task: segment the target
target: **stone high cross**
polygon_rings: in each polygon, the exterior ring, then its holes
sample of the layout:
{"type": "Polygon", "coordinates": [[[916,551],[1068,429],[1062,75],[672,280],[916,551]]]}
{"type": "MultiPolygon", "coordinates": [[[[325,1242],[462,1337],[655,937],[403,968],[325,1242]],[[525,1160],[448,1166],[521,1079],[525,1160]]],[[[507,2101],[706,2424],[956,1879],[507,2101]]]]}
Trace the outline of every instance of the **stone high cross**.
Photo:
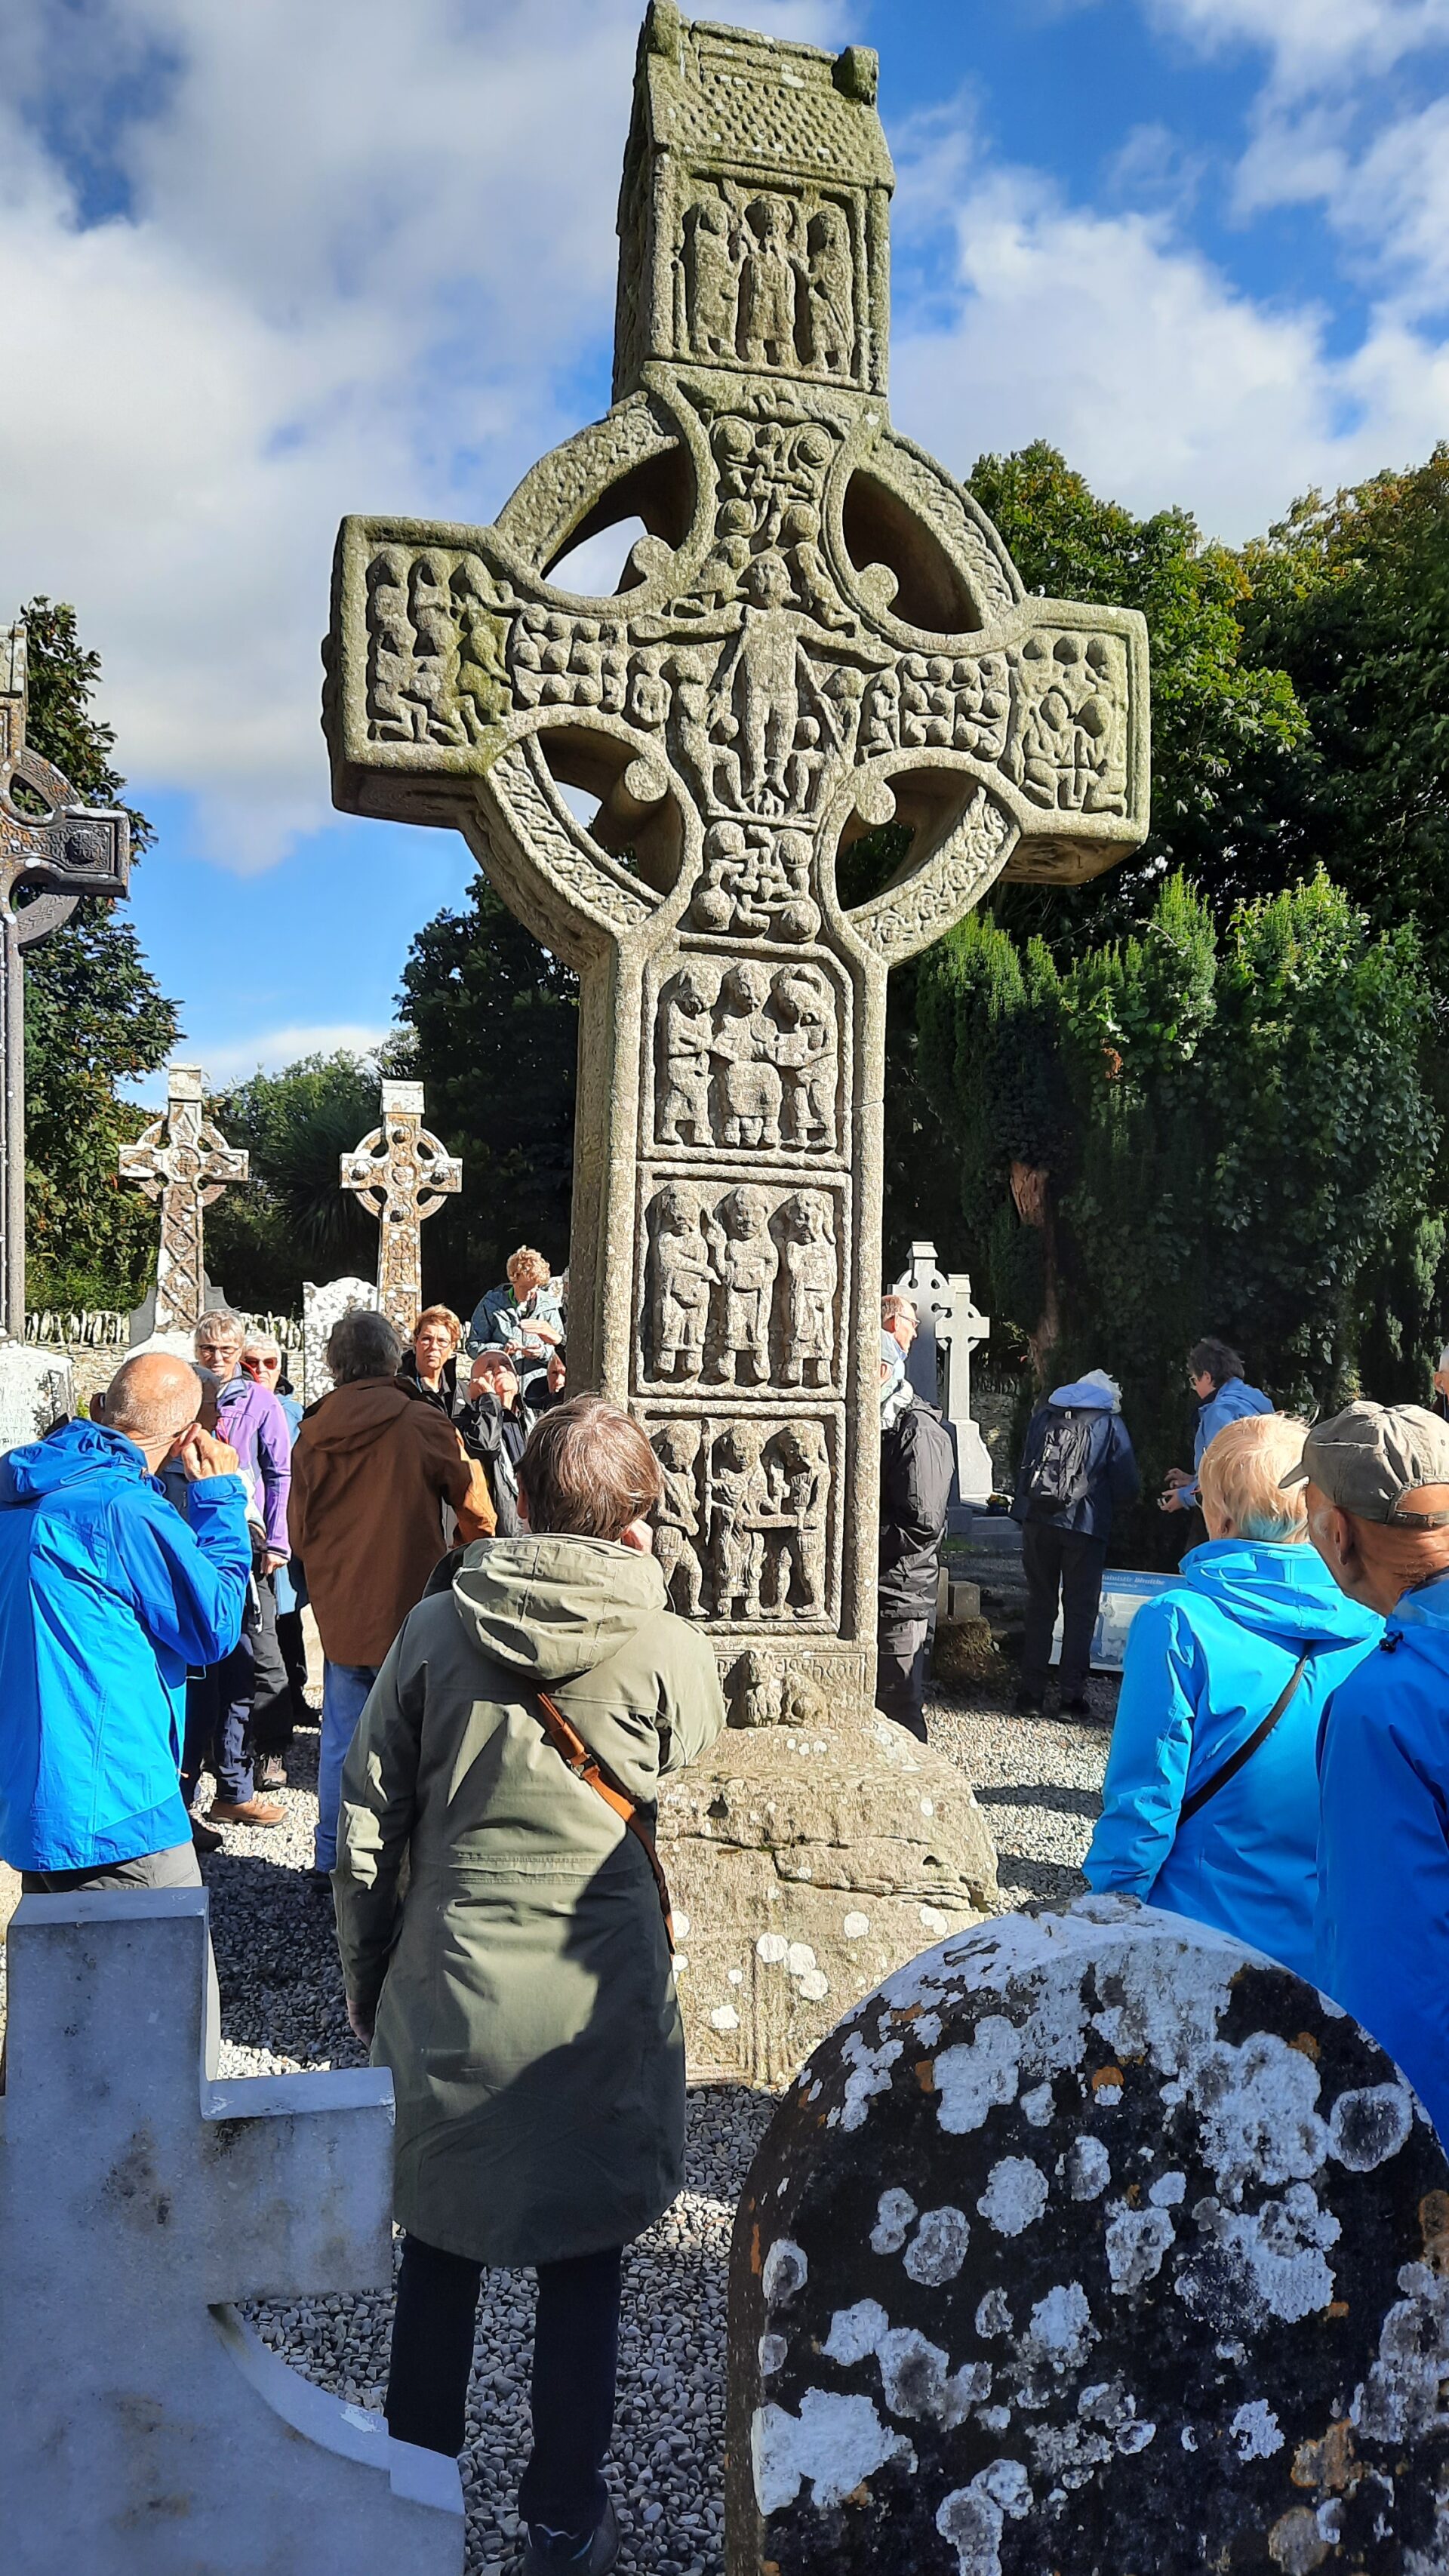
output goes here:
{"type": "Polygon", "coordinates": [[[202,1314],[205,1290],[202,1211],[229,1183],[249,1178],[249,1157],[245,1150],[231,1148],[203,1112],[204,1088],[200,1067],[168,1066],[168,1106],[165,1115],[147,1125],[139,1139],[120,1148],[118,1166],[121,1178],[135,1182],[162,1210],[153,1331],[190,1332],[202,1314]]]}
{"type": "Polygon", "coordinates": [[[1002,876],[1071,883],[1107,867],[1142,839],[1147,823],[1148,709],[1145,627],[1138,615],[1029,596],[990,523],[965,491],[890,426],[885,397],[891,166],[875,107],[876,57],[854,45],[838,56],[701,23],[656,0],[644,25],[623,183],[614,409],[533,468],[490,529],[352,517],[339,533],[324,709],[339,807],[461,829],[504,900],[583,978],[570,1275],[570,1375],[638,1408],[666,1466],[676,1601],[702,1609],[737,1697],[747,1649],[771,1634],[830,1687],[869,1689],[875,1624],[882,1097],[887,970],[948,930],[1002,876]],[[614,595],[581,597],[551,582],[550,569],[576,543],[635,516],[645,523],[614,595]],[[915,829],[898,877],[865,903],[841,899],[836,857],[856,836],[894,815],[915,829]],[[563,789],[600,798],[586,828],[563,789]]]}
{"type": "Polygon", "coordinates": [[[380,2417],[326,2395],[267,2350],[232,2302],[385,2292],[391,2285],[392,2079],[367,2069],[213,2081],[218,2031],[207,2005],[207,1899],[201,1888],[25,1897],[9,1927],[10,2015],[0,2177],[0,2471],[5,2576],[239,2576],[304,2565],[317,2576],[384,2567],[391,2576],[460,2576],[463,2564],[462,2496],[455,2463],[389,2439],[380,2417]]]}
{"type": "Polygon", "coordinates": [[[422,1123],[425,1087],[419,1082],[382,1080],[382,1119],[353,1152],[341,1158],[341,1187],[356,1192],[364,1205],[377,1217],[380,1229],[376,1303],[409,1342],[422,1305],[420,1225],[439,1210],[443,1196],[461,1190],[462,1165],[422,1123]]]}
{"type": "Polygon", "coordinates": [[[19,1340],[24,1336],[25,1286],[23,951],[69,919],[81,894],[113,896],[126,892],[130,858],[129,819],[123,811],[80,806],[62,773],[26,745],[27,683],[26,627],[22,622],[0,632],[0,923],[4,952],[0,992],[0,1057],[3,1061],[3,1106],[0,1110],[0,1264],[6,1333],[19,1340]],[[37,889],[24,904],[15,902],[20,889],[37,889]]]}

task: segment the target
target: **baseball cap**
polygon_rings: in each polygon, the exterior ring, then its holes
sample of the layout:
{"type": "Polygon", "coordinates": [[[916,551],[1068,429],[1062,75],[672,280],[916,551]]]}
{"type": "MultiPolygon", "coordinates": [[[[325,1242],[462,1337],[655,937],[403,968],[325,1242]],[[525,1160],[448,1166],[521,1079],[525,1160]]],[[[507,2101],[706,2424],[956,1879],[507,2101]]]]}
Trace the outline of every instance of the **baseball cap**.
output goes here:
{"type": "Polygon", "coordinates": [[[1449,1527],[1449,1512],[1419,1513],[1400,1509],[1404,1496],[1424,1486],[1449,1486],[1449,1425],[1425,1408],[1410,1404],[1390,1408],[1362,1399],[1309,1431],[1300,1463],[1280,1479],[1280,1490],[1311,1479],[1335,1506],[1363,1520],[1418,1529],[1449,1527]]]}

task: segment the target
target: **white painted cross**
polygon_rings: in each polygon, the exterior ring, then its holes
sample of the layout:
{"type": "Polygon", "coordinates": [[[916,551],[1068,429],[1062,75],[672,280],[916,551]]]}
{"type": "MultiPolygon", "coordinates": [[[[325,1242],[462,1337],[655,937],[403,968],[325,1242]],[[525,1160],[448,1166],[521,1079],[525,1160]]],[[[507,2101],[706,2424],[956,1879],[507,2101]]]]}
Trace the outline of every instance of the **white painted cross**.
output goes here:
{"type": "Polygon", "coordinates": [[[422,1303],[420,1226],[440,1208],[443,1196],[462,1189],[462,1165],[423,1124],[424,1086],[417,1082],[384,1079],[381,1084],[382,1122],[341,1159],[341,1187],[355,1192],[378,1221],[380,1229],[376,1303],[406,1340],[411,1339],[422,1303]]]}
{"type": "Polygon", "coordinates": [[[24,1898],[11,1924],[8,2091],[0,2105],[0,2486],[5,2576],[253,2576],[305,2566],[309,2576],[457,2576],[463,2565],[462,2492],[453,2462],[389,2438],[379,2417],[329,2397],[268,2352],[232,2302],[385,2290],[390,2284],[391,2078],[368,2070],[211,2081],[216,2028],[207,2024],[207,1899],[201,1888],[24,1898]]]}
{"type": "Polygon", "coordinates": [[[940,1273],[934,1242],[912,1242],[910,1267],[893,1285],[916,1300],[919,1331],[907,1364],[911,1384],[931,1403],[940,1403],[956,1440],[958,1494],[963,1504],[986,1504],[995,1482],[990,1454],[970,1410],[970,1355],[990,1336],[990,1319],[976,1310],[969,1275],[940,1273]],[[938,1373],[938,1347],[944,1354],[944,1373],[938,1373]]]}

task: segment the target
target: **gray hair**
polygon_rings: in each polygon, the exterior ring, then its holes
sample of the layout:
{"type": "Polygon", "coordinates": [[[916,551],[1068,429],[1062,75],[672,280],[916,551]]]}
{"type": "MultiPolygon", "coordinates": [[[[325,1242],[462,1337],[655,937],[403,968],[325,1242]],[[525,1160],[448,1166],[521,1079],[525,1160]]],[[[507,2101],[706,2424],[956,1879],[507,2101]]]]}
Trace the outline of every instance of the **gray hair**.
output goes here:
{"type": "Polygon", "coordinates": [[[280,1359],[282,1354],[280,1342],[274,1334],[253,1328],[247,1332],[243,1346],[244,1353],[254,1353],[260,1355],[274,1354],[280,1359]]]}
{"type": "Polygon", "coordinates": [[[247,1335],[247,1326],[242,1316],[226,1306],[217,1306],[206,1309],[196,1323],[193,1334],[194,1344],[204,1330],[209,1330],[214,1337],[219,1334],[227,1340],[235,1339],[244,1348],[247,1335]]]}
{"type": "Polygon", "coordinates": [[[331,1331],[326,1346],[325,1361],[336,1385],[367,1377],[396,1375],[404,1351],[403,1341],[387,1317],[376,1309],[356,1308],[343,1315],[331,1331]]]}
{"type": "Polygon", "coordinates": [[[919,1312],[916,1299],[904,1291],[896,1290],[885,1293],[881,1302],[881,1320],[884,1327],[897,1318],[906,1318],[918,1324],[919,1312]]]}

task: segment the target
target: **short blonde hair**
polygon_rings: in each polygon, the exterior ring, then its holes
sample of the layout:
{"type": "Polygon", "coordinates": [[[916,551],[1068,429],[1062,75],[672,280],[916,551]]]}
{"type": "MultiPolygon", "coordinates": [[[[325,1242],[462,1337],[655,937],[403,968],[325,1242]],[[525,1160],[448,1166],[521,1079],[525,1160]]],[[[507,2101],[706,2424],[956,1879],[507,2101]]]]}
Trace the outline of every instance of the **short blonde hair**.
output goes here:
{"type": "Polygon", "coordinates": [[[526,1263],[535,1266],[542,1274],[542,1282],[548,1282],[551,1277],[550,1265],[545,1257],[536,1249],[525,1245],[516,1249],[506,1262],[505,1271],[511,1286],[515,1281],[515,1273],[519,1266],[526,1263]]]}
{"type": "Polygon", "coordinates": [[[1262,1542],[1295,1543],[1307,1540],[1306,1490],[1302,1483],[1282,1491],[1280,1479],[1301,1461],[1308,1425],[1288,1415],[1270,1414],[1242,1418],[1220,1429],[1204,1452],[1199,1471],[1199,1487],[1204,1509],[1229,1521],[1240,1536],[1262,1542]]]}
{"type": "Polygon", "coordinates": [[[455,1354],[461,1345],[463,1335],[463,1325],[458,1315],[444,1305],[436,1304],[425,1309],[418,1315],[413,1330],[414,1341],[425,1326],[435,1323],[443,1325],[450,1333],[452,1350],[455,1354]]]}

